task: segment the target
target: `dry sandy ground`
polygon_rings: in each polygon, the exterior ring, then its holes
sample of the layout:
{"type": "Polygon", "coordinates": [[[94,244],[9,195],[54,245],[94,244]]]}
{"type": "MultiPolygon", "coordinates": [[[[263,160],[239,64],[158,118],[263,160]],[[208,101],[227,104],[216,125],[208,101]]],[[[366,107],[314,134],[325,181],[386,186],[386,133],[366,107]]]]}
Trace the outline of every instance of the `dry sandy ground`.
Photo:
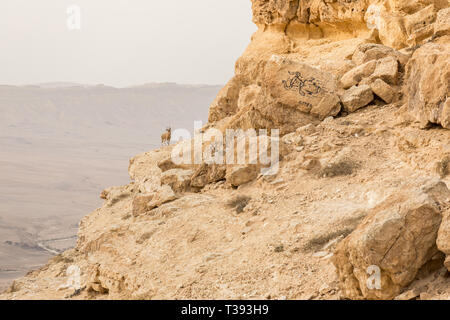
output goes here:
{"type": "Polygon", "coordinates": [[[127,170],[129,158],[136,154],[158,146],[160,133],[168,126],[193,130],[193,120],[206,120],[209,106],[221,86],[180,86],[172,84],[152,85],[121,89],[105,87],[84,87],[67,84],[62,86],[24,87],[0,86],[0,290],[5,288],[12,280],[45,263],[54,254],[75,245],[79,219],[100,205],[99,193],[108,186],[124,184],[129,180],[127,170]]]}
{"type": "MultiPolygon", "coordinates": [[[[403,122],[398,106],[382,106],[370,106],[346,117],[323,122],[314,132],[303,131],[304,140],[303,147],[285,157],[277,175],[267,179],[262,177],[235,190],[222,182],[208,186],[200,193],[185,193],[178,199],[135,217],[132,212],[133,195],[128,191],[137,186],[133,183],[116,191],[117,201],[105,201],[102,207],[84,218],[80,229],[78,246],[51,260],[45,267],[15,282],[11,292],[0,295],[0,299],[307,299],[342,299],[335,270],[331,260],[336,244],[354,230],[361,220],[374,207],[406,184],[422,185],[426,179],[440,179],[434,170],[435,156],[450,140],[450,132],[441,128],[422,130],[416,125],[403,122]],[[78,266],[81,271],[81,292],[64,286],[70,278],[66,272],[70,266],[78,266]],[[317,157],[325,164],[326,171],[305,170],[305,159],[317,157]],[[339,159],[346,159],[347,167],[339,159]]],[[[421,274],[410,287],[420,293],[420,299],[447,299],[450,295],[448,274],[442,264],[436,272],[421,274]]],[[[135,160],[137,181],[146,176],[160,154],[168,153],[170,146],[160,150],[139,155],[135,160]]],[[[450,176],[444,182],[450,185],[450,176]]]]}

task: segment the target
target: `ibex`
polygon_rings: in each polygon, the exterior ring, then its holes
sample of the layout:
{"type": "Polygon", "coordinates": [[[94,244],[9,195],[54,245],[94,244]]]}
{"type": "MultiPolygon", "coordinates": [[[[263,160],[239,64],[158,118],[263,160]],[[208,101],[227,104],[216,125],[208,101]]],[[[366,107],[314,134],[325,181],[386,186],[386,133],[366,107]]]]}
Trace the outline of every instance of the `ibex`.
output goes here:
{"type": "Polygon", "coordinates": [[[162,145],[169,145],[171,140],[171,129],[169,126],[167,129],[166,127],[166,131],[165,133],[161,135],[161,141],[162,145]]]}

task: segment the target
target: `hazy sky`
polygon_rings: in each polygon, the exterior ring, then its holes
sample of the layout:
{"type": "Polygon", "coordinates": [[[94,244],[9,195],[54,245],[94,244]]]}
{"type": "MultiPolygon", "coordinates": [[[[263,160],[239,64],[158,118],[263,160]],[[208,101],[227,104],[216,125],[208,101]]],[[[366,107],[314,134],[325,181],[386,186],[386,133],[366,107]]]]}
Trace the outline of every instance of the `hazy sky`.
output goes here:
{"type": "Polygon", "coordinates": [[[95,84],[100,83],[117,86],[126,86],[154,82],[224,84],[233,74],[235,61],[242,54],[256,28],[251,21],[251,4],[250,0],[64,0],[0,0],[0,84],[26,84],[61,81],[95,84]],[[68,23],[72,27],[76,26],[76,12],[66,13],[70,5],[77,5],[81,10],[81,29],[69,30],[68,23]]]}

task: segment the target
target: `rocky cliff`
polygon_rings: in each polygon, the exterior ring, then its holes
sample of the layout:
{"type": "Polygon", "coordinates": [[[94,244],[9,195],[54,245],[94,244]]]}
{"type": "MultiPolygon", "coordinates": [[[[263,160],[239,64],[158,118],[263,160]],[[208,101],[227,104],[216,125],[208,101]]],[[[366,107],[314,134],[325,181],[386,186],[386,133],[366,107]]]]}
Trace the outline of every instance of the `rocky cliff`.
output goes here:
{"type": "MultiPolygon", "coordinates": [[[[450,299],[450,239],[450,113],[449,84],[450,9],[448,0],[253,0],[253,21],[259,26],[249,46],[237,63],[235,75],[221,91],[210,107],[209,123],[197,133],[214,132],[216,138],[228,129],[270,129],[258,137],[248,136],[248,150],[253,139],[268,138],[271,152],[277,146],[280,158],[278,170],[269,174],[261,174],[264,164],[250,161],[239,165],[203,161],[192,164],[174,162],[173,156],[188,144],[189,140],[136,156],[130,160],[130,184],[105,190],[101,195],[105,205],[81,220],[77,247],[54,258],[44,267],[16,281],[1,298],[145,299],[198,298],[215,299],[256,298],[279,299],[450,299]],[[279,129],[280,137],[273,136],[275,129],[279,129]]],[[[225,143],[215,138],[200,142],[201,153],[211,154],[225,143]]]]}

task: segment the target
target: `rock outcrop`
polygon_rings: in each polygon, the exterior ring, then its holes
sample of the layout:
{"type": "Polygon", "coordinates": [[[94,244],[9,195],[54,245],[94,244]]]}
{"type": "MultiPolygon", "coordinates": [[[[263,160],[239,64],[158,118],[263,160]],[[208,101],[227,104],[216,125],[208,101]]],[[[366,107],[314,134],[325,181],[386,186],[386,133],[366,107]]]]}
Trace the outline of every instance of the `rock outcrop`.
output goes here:
{"type": "MultiPolygon", "coordinates": [[[[48,265],[15,282],[1,298],[34,298],[38,293],[48,298],[119,299],[284,299],[406,299],[421,298],[450,299],[450,285],[446,276],[450,266],[450,133],[449,4],[447,0],[351,0],[252,0],[253,20],[259,27],[250,44],[236,63],[235,75],[219,93],[209,109],[209,123],[195,134],[206,134],[212,128],[217,135],[225,134],[227,129],[248,130],[244,136],[236,139],[236,145],[243,142],[245,154],[254,146],[259,152],[248,156],[245,163],[209,162],[227,142],[213,139],[200,142],[200,150],[191,149],[197,142],[189,140],[136,156],[130,160],[129,172],[131,181],[128,185],[105,190],[102,194],[104,205],[81,221],[77,246],[50,261],[48,265]],[[71,266],[79,266],[81,287],[73,292],[62,285],[69,279],[64,272],[71,266]],[[206,155],[207,160],[182,163],[174,160],[174,154],[188,146],[188,156],[206,155]],[[278,154],[273,171],[267,176],[268,163],[257,162],[256,155],[262,151],[278,154]],[[278,128],[280,136],[272,136],[278,128]]],[[[237,149],[230,149],[234,159],[239,157],[237,149]]]]}
{"type": "Polygon", "coordinates": [[[448,97],[450,90],[450,70],[448,66],[450,65],[450,43],[448,41],[444,43],[429,43],[416,50],[413,56],[407,66],[407,82],[405,88],[408,101],[407,101],[410,112],[425,126],[430,123],[439,124],[446,128],[450,128],[450,98],[448,97]]]}
{"type": "MultiPolygon", "coordinates": [[[[360,84],[371,86],[378,79],[384,80],[373,85],[380,99],[387,103],[393,103],[399,96],[393,93],[398,91],[399,75],[411,55],[396,50],[413,45],[419,45],[438,35],[445,35],[448,2],[438,0],[416,1],[412,2],[392,0],[384,3],[364,0],[351,1],[295,0],[272,1],[268,0],[253,0],[253,20],[259,28],[246,51],[236,64],[236,74],[219,94],[210,109],[209,121],[230,128],[249,128],[280,127],[284,135],[301,126],[338,115],[342,106],[335,94],[343,95],[337,88],[338,79],[345,90],[360,84]]],[[[366,104],[347,107],[349,111],[358,109],[367,105],[369,94],[364,90],[366,104]]]]}
{"type": "MultiPolygon", "coordinates": [[[[450,192],[443,182],[425,184],[418,191],[409,186],[395,193],[369,212],[367,217],[354,232],[339,244],[333,261],[337,268],[343,291],[346,297],[353,299],[391,299],[397,296],[401,290],[412,282],[421,268],[437,253],[436,241],[442,218],[442,210],[450,205],[450,192]],[[372,273],[368,271],[372,267],[379,268],[379,287],[370,287],[372,273]]],[[[441,230],[441,234],[446,232],[441,230]]]]}

